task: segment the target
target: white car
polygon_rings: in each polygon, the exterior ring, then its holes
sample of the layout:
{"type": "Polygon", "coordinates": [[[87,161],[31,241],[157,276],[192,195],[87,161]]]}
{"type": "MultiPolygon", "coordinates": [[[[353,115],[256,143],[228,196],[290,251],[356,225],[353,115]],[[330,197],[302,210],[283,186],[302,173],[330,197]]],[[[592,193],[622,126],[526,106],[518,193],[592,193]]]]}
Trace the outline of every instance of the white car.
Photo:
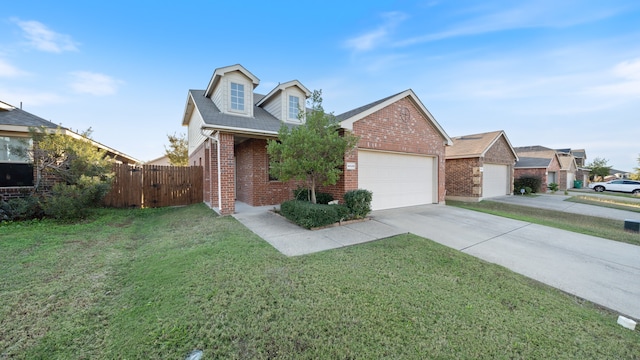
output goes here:
{"type": "Polygon", "coordinates": [[[624,180],[613,180],[606,182],[597,182],[589,184],[589,188],[593,189],[597,192],[610,191],[631,193],[634,195],[640,195],[640,181],[628,180],[624,180]]]}

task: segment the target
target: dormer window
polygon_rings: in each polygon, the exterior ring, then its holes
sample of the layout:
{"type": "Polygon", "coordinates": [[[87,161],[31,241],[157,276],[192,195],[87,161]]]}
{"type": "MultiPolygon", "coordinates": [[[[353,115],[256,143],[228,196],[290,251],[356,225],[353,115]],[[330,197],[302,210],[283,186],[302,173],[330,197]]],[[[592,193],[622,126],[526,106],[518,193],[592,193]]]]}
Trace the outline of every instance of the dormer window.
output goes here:
{"type": "Polygon", "coordinates": [[[289,98],[289,109],[288,116],[289,120],[299,120],[299,110],[300,112],[299,101],[300,103],[299,97],[290,95],[289,98]]]}
{"type": "Polygon", "coordinates": [[[244,97],[245,99],[244,85],[232,82],[231,83],[231,110],[243,112],[245,111],[244,97]]]}

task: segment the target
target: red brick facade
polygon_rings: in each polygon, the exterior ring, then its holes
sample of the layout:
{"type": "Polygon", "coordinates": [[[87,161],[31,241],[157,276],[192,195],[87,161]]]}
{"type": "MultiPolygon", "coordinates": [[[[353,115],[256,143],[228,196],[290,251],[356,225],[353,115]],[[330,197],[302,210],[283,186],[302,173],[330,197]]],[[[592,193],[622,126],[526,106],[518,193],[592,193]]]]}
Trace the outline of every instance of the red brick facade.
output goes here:
{"type": "MultiPolygon", "coordinates": [[[[219,209],[220,213],[224,215],[235,213],[235,199],[253,206],[276,205],[293,198],[293,190],[301,184],[294,181],[286,182],[270,181],[268,173],[268,158],[266,150],[267,141],[263,139],[247,139],[234,146],[234,134],[219,132],[221,190],[222,198],[219,207],[218,192],[217,144],[212,143],[210,152],[204,144],[191,154],[189,162],[197,164],[203,157],[204,175],[204,197],[206,202],[219,209]]],[[[320,191],[331,193],[336,199],[342,200],[342,196],[347,190],[358,189],[357,148],[405,153],[413,153],[434,156],[438,165],[438,202],[444,202],[445,172],[445,140],[438,130],[408,96],[388,106],[355,122],[352,130],[360,139],[356,149],[345,155],[345,163],[357,163],[354,170],[345,170],[337,184],[332,186],[322,187],[320,191]]]]}
{"type": "MultiPolygon", "coordinates": [[[[381,150],[402,153],[410,153],[434,156],[437,164],[438,182],[438,191],[437,202],[444,202],[445,192],[445,145],[446,141],[430,120],[423,113],[409,97],[405,97],[354,123],[353,128],[354,134],[360,137],[358,148],[363,149],[381,150]]],[[[357,172],[354,171],[356,184],[357,182],[357,172]]]]}
{"type": "Polygon", "coordinates": [[[548,189],[549,180],[548,175],[550,173],[555,172],[557,177],[559,177],[560,167],[560,163],[555,155],[552,160],[550,165],[546,168],[516,168],[514,171],[514,178],[517,179],[523,176],[533,176],[538,177],[542,179],[541,192],[546,192],[548,189]]]}

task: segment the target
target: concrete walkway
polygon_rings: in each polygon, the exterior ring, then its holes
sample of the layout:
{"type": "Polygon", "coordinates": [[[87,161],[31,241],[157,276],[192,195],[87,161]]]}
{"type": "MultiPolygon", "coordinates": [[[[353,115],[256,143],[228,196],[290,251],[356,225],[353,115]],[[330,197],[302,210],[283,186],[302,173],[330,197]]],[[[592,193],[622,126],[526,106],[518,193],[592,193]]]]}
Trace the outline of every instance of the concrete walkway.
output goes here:
{"type": "Polygon", "coordinates": [[[290,256],[300,255],[352,245],[410,232],[487,261],[501,265],[526,276],[611,309],[631,318],[640,320],[640,247],[632,245],[453,207],[441,205],[427,205],[397,209],[373,211],[371,221],[314,231],[302,229],[264,208],[246,212],[240,211],[233,216],[284,254],[290,256]]]}

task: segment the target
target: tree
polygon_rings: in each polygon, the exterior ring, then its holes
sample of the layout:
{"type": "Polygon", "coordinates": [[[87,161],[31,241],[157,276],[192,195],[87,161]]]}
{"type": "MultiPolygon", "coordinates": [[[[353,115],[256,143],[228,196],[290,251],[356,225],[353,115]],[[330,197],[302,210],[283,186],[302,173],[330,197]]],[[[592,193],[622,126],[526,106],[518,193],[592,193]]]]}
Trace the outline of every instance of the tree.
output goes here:
{"type": "Polygon", "coordinates": [[[284,125],[279,129],[279,140],[269,140],[267,150],[270,157],[270,174],[282,181],[287,181],[293,179],[306,181],[307,185],[311,192],[311,202],[316,204],[316,190],[319,186],[335,185],[343,171],[338,168],[343,165],[346,152],[354,148],[359,138],[347,132],[340,136],[340,127],[332,113],[327,114],[322,107],[321,90],[314,91],[310,100],[310,111],[299,110],[299,119],[305,119],[304,124],[291,128],[284,125]]]}
{"type": "Polygon", "coordinates": [[[610,174],[611,166],[607,165],[608,161],[607,159],[601,158],[596,158],[590,163],[585,167],[590,169],[590,176],[591,180],[595,180],[598,177],[604,178],[610,174]]]}
{"type": "Polygon", "coordinates": [[[640,154],[637,159],[638,164],[639,166],[635,168],[634,167],[635,173],[630,176],[632,179],[636,180],[640,180],[640,154]]]}
{"type": "Polygon", "coordinates": [[[188,142],[184,134],[176,135],[175,133],[172,135],[167,135],[168,139],[170,143],[170,150],[165,145],[165,153],[169,160],[171,165],[178,166],[188,166],[188,142]]]}
{"type": "Polygon", "coordinates": [[[112,175],[112,163],[105,150],[97,147],[90,141],[91,129],[82,132],[80,137],[76,137],[66,134],[59,128],[53,132],[45,128],[30,128],[31,140],[26,142],[17,150],[33,162],[36,173],[36,178],[34,184],[34,195],[39,194],[44,200],[43,208],[46,214],[53,217],[69,219],[83,216],[88,208],[98,205],[109,191],[112,175]],[[55,179],[52,187],[49,183],[43,184],[43,180],[47,174],[53,175],[55,179]]]}

